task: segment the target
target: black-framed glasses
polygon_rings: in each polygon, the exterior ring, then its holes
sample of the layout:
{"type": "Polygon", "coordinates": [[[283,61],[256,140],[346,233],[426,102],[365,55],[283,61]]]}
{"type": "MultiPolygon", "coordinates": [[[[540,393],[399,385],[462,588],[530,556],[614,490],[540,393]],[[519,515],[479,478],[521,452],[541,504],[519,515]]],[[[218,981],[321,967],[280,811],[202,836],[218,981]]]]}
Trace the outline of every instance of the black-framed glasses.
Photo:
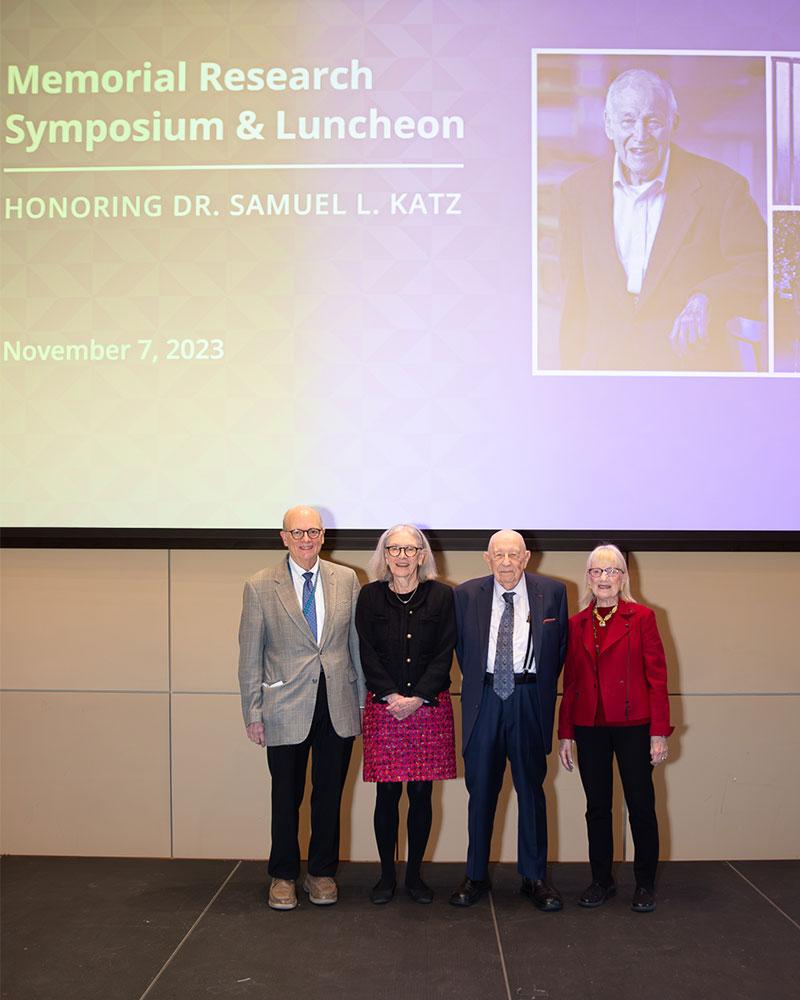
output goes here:
{"type": "Polygon", "coordinates": [[[385,551],[391,556],[395,558],[399,557],[402,554],[411,558],[415,557],[420,552],[424,550],[421,547],[412,545],[407,545],[403,546],[399,545],[389,545],[385,547],[385,551]]]}
{"type": "Polygon", "coordinates": [[[300,540],[307,535],[309,539],[314,540],[320,537],[325,529],[321,528],[312,527],[314,528],[302,529],[298,528],[287,530],[286,534],[290,535],[294,540],[300,540]]]}
{"type": "Polygon", "coordinates": [[[617,567],[610,567],[598,568],[594,567],[589,569],[587,574],[593,579],[599,579],[605,575],[612,578],[623,575],[624,571],[617,567]]]}

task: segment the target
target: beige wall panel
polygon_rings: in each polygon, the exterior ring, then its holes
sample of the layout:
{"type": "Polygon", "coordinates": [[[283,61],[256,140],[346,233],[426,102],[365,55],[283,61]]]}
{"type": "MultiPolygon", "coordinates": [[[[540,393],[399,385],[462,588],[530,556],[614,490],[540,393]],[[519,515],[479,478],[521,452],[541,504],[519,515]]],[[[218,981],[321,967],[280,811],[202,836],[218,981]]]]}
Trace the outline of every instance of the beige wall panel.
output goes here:
{"type": "Polygon", "coordinates": [[[283,557],[278,551],[216,551],[174,550],[171,554],[171,621],[172,687],[173,691],[237,691],[238,631],[244,581],[263,567],[277,563],[283,557]]]}
{"type": "MultiPolygon", "coordinates": [[[[238,697],[231,695],[204,695],[176,694],[173,698],[173,808],[174,852],[177,857],[266,858],[269,850],[270,786],[265,752],[247,740],[241,716],[238,697]]],[[[357,739],[343,800],[341,849],[343,859],[374,860],[377,856],[372,829],[374,789],[361,782],[361,742],[357,739]]],[[[300,836],[301,854],[305,857],[309,835],[309,801],[311,785],[309,774],[306,798],[301,813],[300,836]]]]}
{"type": "Polygon", "coordinates": [[[168,563],[166,551],[128,550],[4,549],[0,563],[3,628],[0,648],[3,688],[166,690],[168,685],[168,563]]]}
{"type": "Polygon", "coordinates": [[[5,692],[2,696],[2,851],[6,853],[87,856],[166,856],[170,855],[168,694],[5,692]]]}
{"type": "Polygon", "coordinates": [[[246,739],[238,697],[234,695],[191,695],[175,694],[172,698],[172,756],[173,850],[176,857],[207,858],[267,858],[269,818],[268,776],[265,752],[246,739]]]}
{"type": "Polygon", "coordinates": [[[654,772],[662,858],[676,860],[800,858],[800,783],[797,778],[797,761],[800,756],[800,696],[691,696],[671,699],[671,713],[677,730],[670,741],[672,761],[654,772]]]}
{"type": "MultiPolygon", "coordinates": [[[[459,755],[457,759],[458,775],[456,779],[433,783],[433,824],[425,860],[433,862],[456,862],[464,865],[466,861],[467,843],[467,805],[468,801],[463,774],[463,760],[459,755]]],[[[402,834],[399,840],[399,856],[404,862],[407,855],[407,838],[402,826],[405,821],[406,810],[404,802],[403,819],[401,825],[402,834]]]]}
{"type": "MultiPolygon", "coordinates": [[[[375,784],[362,782],[363,748],[362,741],[359,736],[355,741],[354,748],[342,805],[341,858],[355,861],[379,862],[373,827],[373,817],[375,798],[375,784]]],[[[308,808],[309,804],[308,793],[301,814],[301,852],[305,857],[310,829],[308,808]]],[[[308,789],[310,795],[310,775],[308,789]]]]}
{"type": "MultiPolygon", "coordinates": [[[[176,691],[237,691],[238,631],[244,581],[262,568],[274,565],[285,558],[285,553],[277,551],[216,551],[174,550],[171,555],[172,689],[176,691]]],[[[336,562],[356,568],[360,565],[352,556],[361,557],[361,562],[366,563],[367,553],[337,553],[336,562]]],[[[362,572],[359,576],[364,583],[367,575],[362,572]]]]}
{"type": "Polygon", "coordinates": [[[797,581],[800,577],[800,553],[692,553],[642,552],[633,558],[631,568],[634,596],[655,609],[668,656],[670,692],[796,692],[800,691],[796,630],[796,603],[797,581]]]}
{"type": "MultiPolygon", "coordinates": [[[[366,570],[367,564],[371,555],[371,551],[338,549],[330,552],[323,552],[323,556],[330,559],[334,562],[347,566],[353,569],[357,574],[359,581],[362,585],[370,581],[366,570]]],[[[376,543],[378,536],[376,532],[376,543]]]]}

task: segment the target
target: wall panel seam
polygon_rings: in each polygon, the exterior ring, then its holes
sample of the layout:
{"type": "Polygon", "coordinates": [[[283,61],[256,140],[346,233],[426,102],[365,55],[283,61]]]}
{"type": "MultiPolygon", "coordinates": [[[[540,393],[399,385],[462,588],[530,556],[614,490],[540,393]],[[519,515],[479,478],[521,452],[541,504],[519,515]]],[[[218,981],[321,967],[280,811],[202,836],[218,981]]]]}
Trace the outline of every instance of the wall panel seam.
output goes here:
{"type": "Polygon", "coordinates": [[[0,693],[28,693],[47,694],[54,693],[77,694],[95,693],[100,694],[120,694],[147,695],[160,694],[169,695],[169,689],[108,689],[86,688],[69,688],[65,689],[49,688],[4,688],[0,688],[0,693]]]}

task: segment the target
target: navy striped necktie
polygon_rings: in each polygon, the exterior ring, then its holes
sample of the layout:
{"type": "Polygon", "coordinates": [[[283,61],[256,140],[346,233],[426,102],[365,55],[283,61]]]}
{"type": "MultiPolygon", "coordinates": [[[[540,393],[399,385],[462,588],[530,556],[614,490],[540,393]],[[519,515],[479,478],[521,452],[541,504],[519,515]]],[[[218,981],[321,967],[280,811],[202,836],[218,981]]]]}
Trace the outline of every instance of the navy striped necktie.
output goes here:
{"type": "Polygon", "coordinates": [[[315,641],[318,639],[317,632],[317,620],[315,598],[315,588],[312,584],[313,572],[310,571],[303,573],[304,582],[302,600],[302,609],[315,641]]]}

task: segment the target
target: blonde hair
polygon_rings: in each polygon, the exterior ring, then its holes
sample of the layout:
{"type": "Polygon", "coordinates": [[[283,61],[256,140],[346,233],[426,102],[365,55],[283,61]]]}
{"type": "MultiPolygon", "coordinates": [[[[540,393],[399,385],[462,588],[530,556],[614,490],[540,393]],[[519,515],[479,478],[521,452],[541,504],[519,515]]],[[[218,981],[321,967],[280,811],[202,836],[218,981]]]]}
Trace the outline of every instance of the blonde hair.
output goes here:
{"type": "Polygon", "coordinates": [[[591,604],[594,598],[589,582],[588,572],[595,558],[601,553],[612,558],[614,565],[623,571],[622,582],[618,596],[625,601],[635,603],[630,590],[630,583],[627,565],[624,555],[618,547],[612,544],[603,544],[596,547],[589,555],[586,562],[583,590],[579,603],[579,609],[583,610],[591,604]]]}

